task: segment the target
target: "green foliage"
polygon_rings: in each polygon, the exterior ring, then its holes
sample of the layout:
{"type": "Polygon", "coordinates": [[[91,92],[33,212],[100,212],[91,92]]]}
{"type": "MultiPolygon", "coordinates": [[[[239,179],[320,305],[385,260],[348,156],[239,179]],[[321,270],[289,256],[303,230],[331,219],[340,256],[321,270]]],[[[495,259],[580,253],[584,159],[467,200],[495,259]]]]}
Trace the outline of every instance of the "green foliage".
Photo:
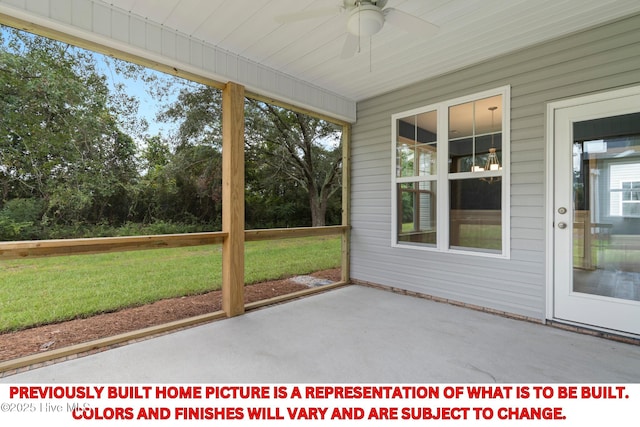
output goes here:
{"type": "Polygon", "coordinates": [[[29,240],[37,237],[34,233],[34,225],[38,223],[43,213],[43,207],[41,201],[34,199],[13,199],[6,202],[4,206],[0,211],[0,240],[29,240]]]}
{"type": "Polygon", "coordinates": [[[306,218],[307,225],[324,226],[328,217],[333,218],[340,215],[328,215],[329,209],[340,205],[341,171],[341,135],[336,126],[326,121],[272,105],[249,99],[245,104],[247,153],[247,185],[249,193],[280,199],[289,209],[300,206],[293,201],[305,200],[307,206],[304,211],[307,215],[301,215],[299,209],[291,219],[306,218]]]}
{"type": "Polygon", "coordinates": [[[179,127],[175,144],[175,148],[183,148],[197,146],[221,147],[222,136],[221,123],[221,93],[218,89],[195,83],[185,82],[179,93],[176,101],[167,106],[163,112],[159,114],[158,119],[162,121],[169,120],[178,123],[179,127]]]}
{"type": "MultiPolygon", "coordinates": [[[[222,189],[221,166],[221,92],[214,88],[148,70],[140,66],[100,55],[59,42],[0,25],[0,209],[12,200],[31,200],[38,209],[37,218],[0,213],[0,240],[55,238],[110,235],[126,229],[220,229],[222,189]],[[149,123],[140,114],[141,100],[129,90],[134,85],[143,86],[162,108],[156,119],[174,130],[149,136],[149,123]]],[[[340,181],[341,167],[340,130],[328,122],[269,104],[248,100],[245,105],[246,181],[246,228],[286,227],[341,223],[340,181]]]]}
{"type": "Polygon", "coordinates": [[[43,234],[35,238],[62,239],[71,238],[112,237],[146,235],[190,233],[199,232],[216,231],[220,229],[219,225],[212,225],[193,223],[174,222],[158,220],[152,223],[146,224],[135,222],[131,222],[116,226],[110,224],[105,222],[97,224],[91,224],[77,223],[66,225],[58,224],[49,226],[43,234]]]}
{"type": "Polygon", "coordinates": [[[95,57],[91,54],[63,43],[17,31],[2,29],[11,36],[0,48],[0,111],[3,118],[0,125],[0,186],[3,190],[2,200],[17,198],[33,198],[44,202],[48,221],[67,223],[83,220],[94,221],[98,218],[118,215],[116,205],[126,196],[121,183],[135,179],[137,173],[135,156],[136,147],[132,138],[122,132],[118,126],[115,113],[109,105],[109,92],[104,76],[97,73],[95,57]]]}
{"type": "Polygon", "coordinates": [[[33,223],[39,220],[43,212],[42,202],[34,199],[13,199],[6,202],[4,206],[0,211],[0,215],[1,215],[11,220],[16,221],[20,220],[33,223]]]}
{"type": "Polygon", "coordinates": [[[4,240],[25,240],[22,236],[33,224],[30,222],[20,221],[16,221],[12,219],[8,218],[1,214],[0,215],[0,238],[4,240]]]}

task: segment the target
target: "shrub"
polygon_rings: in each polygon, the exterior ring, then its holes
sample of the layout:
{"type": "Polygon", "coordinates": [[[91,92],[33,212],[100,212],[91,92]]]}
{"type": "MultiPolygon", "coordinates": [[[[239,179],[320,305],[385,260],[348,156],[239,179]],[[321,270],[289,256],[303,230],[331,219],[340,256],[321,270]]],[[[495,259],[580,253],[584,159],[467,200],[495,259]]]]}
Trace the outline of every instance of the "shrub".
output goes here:
{"type": "Polygon", "coordinates": [[[40,222],[43,212],[43,203],[34,199],[25,199],[19,198],[7,201],[4,206],[0,211],[0,240],[28,240],[38,238],[41,231],[40,222]]]}

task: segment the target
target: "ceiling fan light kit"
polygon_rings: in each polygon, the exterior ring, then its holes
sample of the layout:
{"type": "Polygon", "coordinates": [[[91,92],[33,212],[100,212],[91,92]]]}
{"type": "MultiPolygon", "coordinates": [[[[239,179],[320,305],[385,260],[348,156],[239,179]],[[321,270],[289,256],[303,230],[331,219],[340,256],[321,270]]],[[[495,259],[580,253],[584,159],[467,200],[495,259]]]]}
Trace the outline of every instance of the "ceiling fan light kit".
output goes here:
{"type": "Polygon", "coordinates": [[[347,28],[350,33],[357,36],[369,37],[379,32],[383,27],[385,20],[384,16],[380,8],[371,4],[363,4],[351,10],[347,23],[347,28]]]}
{"type": "Polygon", "coordinates": [[[371,37],[381,31],[384,25],[388,23],[422,41],[426,40],[437,34],[439,27],[418,17],[394,8],[385,8],[388,0],[342,0],[342,6],[307,10],[285,14],[276,17],[276,21],[284,24],[304,20],[339,15],[345,12],[348,13],[346,24],[347,35],[340,57],[344,59],[351,58],[359,51],[361,37],[371,37]]]}

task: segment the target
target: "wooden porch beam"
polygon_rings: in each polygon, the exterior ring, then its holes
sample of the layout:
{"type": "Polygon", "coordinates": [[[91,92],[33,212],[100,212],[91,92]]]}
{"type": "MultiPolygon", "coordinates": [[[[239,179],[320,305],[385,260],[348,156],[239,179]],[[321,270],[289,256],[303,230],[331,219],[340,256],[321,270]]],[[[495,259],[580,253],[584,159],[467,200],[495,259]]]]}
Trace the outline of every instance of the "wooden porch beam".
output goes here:
{"type": "Polygon", "coordinates": [[[222,308],[228,317],[244,314],[244,221],[245,217],[244,196],[244,105],[245,93],[242,85],[230,82],[224,87],[222,95],[222,132],[223,136],[222,149],[222,228],[227,237],[223,240],[222,265],[222,308]]]}
{"type": "Polygon", "coordinates": [[[351,128],[350,124],[344,124],[342,128],[342,226],[347,228],[342,235],[341,248],[341,281],[347,284],[350,280],[350,197],[351,177],[350,172],[351,160],[350,156],[351,128]]]}

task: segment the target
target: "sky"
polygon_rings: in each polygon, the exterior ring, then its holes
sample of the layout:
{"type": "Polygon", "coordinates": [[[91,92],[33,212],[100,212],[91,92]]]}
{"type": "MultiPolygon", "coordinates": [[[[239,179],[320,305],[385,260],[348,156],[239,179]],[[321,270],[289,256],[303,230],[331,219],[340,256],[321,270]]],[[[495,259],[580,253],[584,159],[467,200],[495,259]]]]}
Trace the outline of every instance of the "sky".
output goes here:
{"type": "MultiPolygon", "coordinates": [[[[112,91],[115,90],[115,85],[120,83],[125,85],[127,95],[136,97],[140,103],[139,105],[138,116],[146,119],[149,124],[149,128],[147,132],[151,137],[159,134],[164,135],[175,130],[176,124],[172,122],[161,122],[155,118],[161,110],[163,105],[175,99],[175,94],[165,101],[161,103],[147,92],[146,85],[143,81],[127,78],[116,72],[111,65],[113,61],[108,59],[106,61],[104,56],[96,53],[95,57],[101,72],[107,77],[107,81],[112,91]]],[[[162,78],[180,79],[148,68],[147,72],[162,78]]]]}

